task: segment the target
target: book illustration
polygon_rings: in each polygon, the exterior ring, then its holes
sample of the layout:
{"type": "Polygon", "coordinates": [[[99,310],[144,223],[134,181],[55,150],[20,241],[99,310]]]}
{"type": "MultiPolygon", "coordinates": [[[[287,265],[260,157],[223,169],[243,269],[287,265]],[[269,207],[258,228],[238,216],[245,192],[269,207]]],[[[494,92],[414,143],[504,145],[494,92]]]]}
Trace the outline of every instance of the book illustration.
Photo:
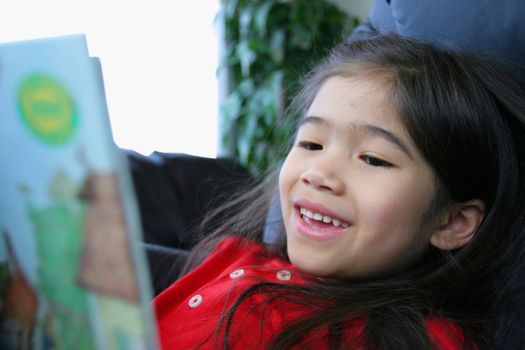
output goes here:
{"type": "Polygon", "coordinates": [[[0,300],[2,300],[2,306],[0,310],[0,344],[0,348],[11,349],[32,349],[32,344],[31,340],[37,319],[38,301],[38,296],[36,291],[20,267],[19,259],[14,250],[10,239],[6,232],[0,232],[1,240],[7,253],[7,261],[0,263],[0,300]]]}
{"type": "Polygon", "coordinates": [[[70,94],[62,84],[56,79],[47,74],[39,73],[27,75],[20,85],[18,98],[20,115],[29,128],[37,138],[51,145],[60,145],[69,141],[73,135],[78,123],[78,117],[76,109],[70,94]]]}
{"type": "Polygon", "coordinates": [[[87,200],[88,205],[84,229],[84,240],[81,267],[80,265],[79,281],[81,285],[98,293],[112,295],[132,303],[139,303],[139,291],[133,268],[123,211],[122,203],[119,195],[117,179],[115,174],[92,174],[88,176],[84,196],[87,200]]]}
{"type": "MultiPolygon", "coordinates": [[[[90,174],[83,186],[75,184],[63,169],[58,168],[48,186],[48,193],[52,201],[47,206],[37,206],[31,202],[31,191],[27,185],[20,185],[19,190],[26,199],[27,214],[33,226],[39,261],[37,272],[37,284],[33,289],[24,278],[18,277],[17,294],[4,293],[2,315],[6,314],[1,330],[3,344],[18,344],[9,349],[32,349],[34,344],[48,344],[43,348],[56,349],[94,349],[101,345],[107,349],[144,349],[144,333],[142,317],[138,304],[139,294],[134,273],[121,203],[119,199],[115,174],[90,174]],[[34,289],[38,290],[40,297],[39,309],[38,332],[32,332],[36,325],[27,321],[27,313],[13,315],[12,310],[26,310],[30,305],[34,305],[34,312],[29,314],[36,318],[36,303],[29,298],[21,298],[20,286],[25,287],[25,295],[36,295],[34,289]],[[36,333],[40,338],[31,343],[31,336],[36,333]]],[[[13,285],[7,283],[8,291],[14,290],[13,285]]]]}
{"type": "Polygon", "coordinates": [[[54,345],[50,348],[65,349],[91,349],[95,348],[92,325],[90,317],[89,293],[77,283],[80,258],[82,251],[83,224],[86,209],[84,204],[77,198],[78,188],[68,176],[65,170],[58,168],[48,186],[50,203],[43,206],[35,206],[29,198],[26,204],[27,215],[33,226],[33,233],[36,244],[39,263],[37,271],[37,286],[43,300],[42,311],[42,327],[46,343],[54,345]]]}

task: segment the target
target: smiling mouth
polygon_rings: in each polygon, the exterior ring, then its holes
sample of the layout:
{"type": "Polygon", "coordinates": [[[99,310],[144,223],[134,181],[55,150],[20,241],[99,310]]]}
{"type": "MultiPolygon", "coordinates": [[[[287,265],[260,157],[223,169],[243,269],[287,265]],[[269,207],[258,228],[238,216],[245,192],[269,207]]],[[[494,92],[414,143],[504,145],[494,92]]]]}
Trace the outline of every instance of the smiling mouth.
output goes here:
{"type": "Polygon", "coordinates": [[[299,212],[303,220],[310,222],[310,219],[327,225],[331,225],[336,228],[346,228],[350,226],[350,224],[339,219],[330,216],[315,212],[313,212],[306,208],[300,206],[299,212]]]}

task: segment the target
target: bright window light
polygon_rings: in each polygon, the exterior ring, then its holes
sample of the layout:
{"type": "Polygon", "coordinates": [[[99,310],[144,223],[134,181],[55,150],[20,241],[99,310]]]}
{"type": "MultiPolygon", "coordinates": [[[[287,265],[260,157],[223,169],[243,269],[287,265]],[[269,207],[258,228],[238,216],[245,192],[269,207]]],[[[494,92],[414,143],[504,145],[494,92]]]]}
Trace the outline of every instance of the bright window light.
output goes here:
{"type": "Polygon", "coordinates": [[[91,55],[101,59],[113,137],[118,146],[147,155],[153,151],[187,153],[200,156],[215,157],[217,152],[218,132],[218,85],[216,73],[218,62],[218,37],[214,22],[219,6],[219,0],[180,1],[158,0],[141,1],[97,0],[16,0],[8,3],[0,12],[0,42],[29,39],[68,34],[85,33],[91,55]]]}

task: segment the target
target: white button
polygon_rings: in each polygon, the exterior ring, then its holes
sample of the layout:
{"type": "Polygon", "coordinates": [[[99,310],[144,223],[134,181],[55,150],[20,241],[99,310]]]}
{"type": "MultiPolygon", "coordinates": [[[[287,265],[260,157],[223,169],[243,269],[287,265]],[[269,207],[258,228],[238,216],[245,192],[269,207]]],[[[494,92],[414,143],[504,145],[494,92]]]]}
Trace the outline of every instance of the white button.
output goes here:
{"type": "Polygon", "coordinates": [[[244,269],[238,269],[230,273],[230,278],[234,279],[239,277],[243,275],[244,275],[245,272],[244,269]]]}
{"type": "Polygon", "coordinates": [[[198,295],[194,295],[189,301],[188,304],[191,308],[195,308],[201,304],[203,300],[203,298],[201,295],[197,294],[198,295]]]}
{"type": "Polygon", "coordinates": [[[279,270],[276,275],[279,280],[283,281],[287,281],[291,279],[291,272],[288,270],[279,270]]]}

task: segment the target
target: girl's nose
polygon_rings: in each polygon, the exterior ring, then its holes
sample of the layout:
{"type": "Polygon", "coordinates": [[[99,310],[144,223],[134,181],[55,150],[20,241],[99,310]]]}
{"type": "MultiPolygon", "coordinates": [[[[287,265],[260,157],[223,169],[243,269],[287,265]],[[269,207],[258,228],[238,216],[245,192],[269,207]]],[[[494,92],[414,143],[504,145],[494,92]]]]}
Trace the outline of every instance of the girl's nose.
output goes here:
{"type": "Polygon", "coordinates": [[[330,192],[338,195],[344,193],[344,183],[336,170],[337,165],[332,164],[332,165],[322,162],[314,165],[305,170],[301,175],[301,180],[305,185],[312,186],[318,190],[330,192]]]}

